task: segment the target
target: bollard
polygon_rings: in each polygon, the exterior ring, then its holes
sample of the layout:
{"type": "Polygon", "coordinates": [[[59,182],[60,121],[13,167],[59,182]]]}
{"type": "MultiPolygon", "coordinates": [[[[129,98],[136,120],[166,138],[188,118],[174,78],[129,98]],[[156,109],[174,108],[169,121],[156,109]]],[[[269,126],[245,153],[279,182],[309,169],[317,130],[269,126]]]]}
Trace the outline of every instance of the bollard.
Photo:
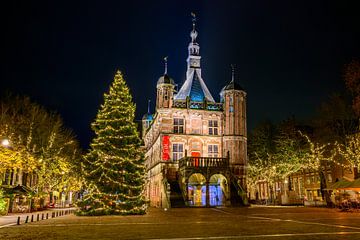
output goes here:
{"type": "Polygon", "coordinates": [[[44,213],[42,213],[41,221],[42,220],[44,220],[44,213]]]}
{"type": "Polygon", "coordinates": [[[25,221],[25,223],[28,223],[29,217],[27,214],[25,221]]]}
{"type": "Polygon", "coordinates": [[[20,225],[20,216],[18,216],[17,223],[17,225],[20,225]]]}
{"type": "Polygon", "coordinates": [[[48,213],[46,213],[46,219],[48,219],[48,213]]]}
{"type": "Polygon", "coordinates": [[[52,212],[51,217],[54,218],[54,212],[52,212]]]}
{"type": "Polygon", "coordinates": [[[39,221],[39,214],[37,214],[37,221],[39,221]]]}
{"type": "Polygon", "coordinates": [[[32,214],[31,216],[31,222],[35,221],[34,220],[34,216],[32,214]]]}

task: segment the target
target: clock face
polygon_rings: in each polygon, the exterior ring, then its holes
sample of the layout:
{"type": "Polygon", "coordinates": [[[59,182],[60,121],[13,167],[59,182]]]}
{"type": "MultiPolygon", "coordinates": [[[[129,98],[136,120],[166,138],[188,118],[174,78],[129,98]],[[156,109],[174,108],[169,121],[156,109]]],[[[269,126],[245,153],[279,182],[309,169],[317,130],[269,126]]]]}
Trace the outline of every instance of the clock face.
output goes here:
{"type": "Polygon", "coordinates": [[[200,65],[199,60],[195,59],[191,59],[190,61],[190,65],[195,67],[199,67],[200,65]]]}

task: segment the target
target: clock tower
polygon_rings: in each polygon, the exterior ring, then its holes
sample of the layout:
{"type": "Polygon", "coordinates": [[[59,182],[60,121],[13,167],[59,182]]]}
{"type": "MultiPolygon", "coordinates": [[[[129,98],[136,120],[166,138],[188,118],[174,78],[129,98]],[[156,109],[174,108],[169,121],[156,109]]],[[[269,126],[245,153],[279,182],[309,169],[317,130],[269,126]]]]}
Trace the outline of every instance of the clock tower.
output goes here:
{"type": "Polygon", "coordinates": [[[188,99],[192,101],[200,103],[205,101],[208,103],[215,103],[215,102],[203,79],[202,80],[201,68],[200,59],[201,61],[200,51],[200,47],[196,40],[198,35],[195,26],[196,19],[194,14],[193,16],[192,29],[190,33],[191,41],[188,46],[187,70],[186,73],[186,80],[185,82],[179,91],[174,97],[175,100],[186,100],[188,99]]]}
{"type": "Polygon", "coordinates": [[[190,43],[189,44],[188,49],[189,55],[187,59],[188,67],[189,68],[200,68],[200,61],[201,57],[199,52],[200,48],[198,43],[196,41],[197,35],[198,37],[198,33],[195,29],[195,18],[193,18],[193,28],[190,34],[191,39],[192,39],[190,43]]]}

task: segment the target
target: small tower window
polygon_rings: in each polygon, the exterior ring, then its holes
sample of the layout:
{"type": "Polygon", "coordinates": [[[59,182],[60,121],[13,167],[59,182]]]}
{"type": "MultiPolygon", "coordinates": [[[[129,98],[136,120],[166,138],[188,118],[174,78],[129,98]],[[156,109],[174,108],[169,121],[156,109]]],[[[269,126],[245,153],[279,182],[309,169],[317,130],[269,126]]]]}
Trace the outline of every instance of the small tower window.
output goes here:
{"type": "Polygon", "coordinates": [[[218,157],[218,145],[208,145],[208,157],[218,157]]]}
{"type": "Polygon", "coordinates": [[[229,108],[229,112],[234,112],[233,101],[233,96],[230,96],[229,106],[230,104],[229,108]]]}
{"type": "Polygon", "coordinates": [[[167,100],[168,100],[168,91],[166,89],[164,92],[164,99],[167,100]]]}
{"type": "Polygon", "coordinates": [[[174,118],[174,133],[183,133],[184,131],[184,119],[180,118],[174,118]]]}
{"type": "Polygon", "coordinates": [[[216,120],[209,120],[209,135],[218,135],[218,121],[216,120]]]}
{"type": "Polygon", "coordinates": [[[173,161],[179,160],[179,159],[183,158],[183,144],[178,143],[174,143],[173,146],[173,161]]]}

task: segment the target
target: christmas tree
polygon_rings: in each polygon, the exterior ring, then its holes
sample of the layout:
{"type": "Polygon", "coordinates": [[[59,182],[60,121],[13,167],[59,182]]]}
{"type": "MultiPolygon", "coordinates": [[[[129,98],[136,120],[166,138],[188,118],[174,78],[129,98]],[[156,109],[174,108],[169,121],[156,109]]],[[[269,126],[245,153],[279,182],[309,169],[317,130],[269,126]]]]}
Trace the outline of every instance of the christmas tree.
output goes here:
{"type": "Polygon", "coordinates": [[[145,170],[144,163],[144,156],[140,148],[141,143],[134,120],[135,108],[129,89],[120,71],[117,71],[112,84],[108,93],[104,93],[104,104],[101,106],[96,118],[92,125],[95,136],[90,145],[91,149],[88,154],[84,157],[83,170],[87,188],[82,199],[78,204],[80,208],[78,215],[85,215],[132,214],[145,214],[146,205],[143,194],[145,170]]]}

